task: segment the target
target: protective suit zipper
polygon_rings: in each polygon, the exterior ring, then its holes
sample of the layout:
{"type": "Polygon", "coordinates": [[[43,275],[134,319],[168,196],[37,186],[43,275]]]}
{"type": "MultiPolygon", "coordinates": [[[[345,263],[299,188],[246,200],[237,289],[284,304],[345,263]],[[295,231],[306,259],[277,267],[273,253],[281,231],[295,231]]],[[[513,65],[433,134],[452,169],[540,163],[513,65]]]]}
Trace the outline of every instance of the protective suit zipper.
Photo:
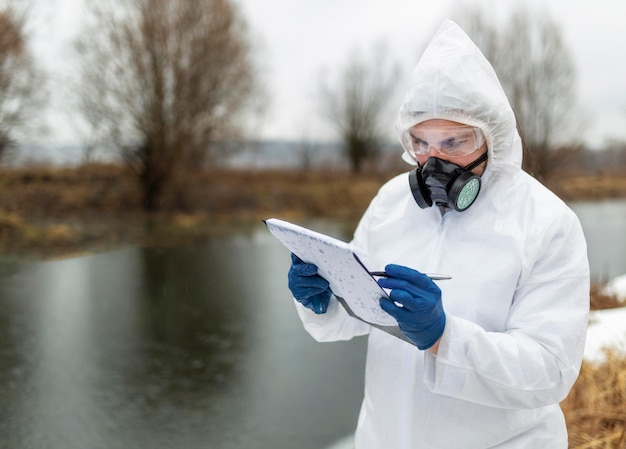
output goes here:
{"type": "Polygon", "coordinates": [[[431,253],[428,260],[428,271],[435,271],[439,268],[440,254],[440,250],[441,236],[443,236],[445,223],[447,219],[448,213],[442,214],[435,236],[434,243],[432,247],[431,253]]]}

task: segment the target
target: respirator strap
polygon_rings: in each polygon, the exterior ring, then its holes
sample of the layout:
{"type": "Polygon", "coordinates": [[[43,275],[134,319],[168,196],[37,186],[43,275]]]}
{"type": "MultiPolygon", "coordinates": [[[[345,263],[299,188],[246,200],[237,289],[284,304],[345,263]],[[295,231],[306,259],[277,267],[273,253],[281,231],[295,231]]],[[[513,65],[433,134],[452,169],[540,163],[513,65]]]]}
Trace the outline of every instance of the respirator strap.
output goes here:
{"type": "Polygon", "coordinates": [[[488,160],[488,152],[485,152],[484,154],[474,161],[462,169],[465,171],[470,171],[475,168],[482,163],[488,160]]]}

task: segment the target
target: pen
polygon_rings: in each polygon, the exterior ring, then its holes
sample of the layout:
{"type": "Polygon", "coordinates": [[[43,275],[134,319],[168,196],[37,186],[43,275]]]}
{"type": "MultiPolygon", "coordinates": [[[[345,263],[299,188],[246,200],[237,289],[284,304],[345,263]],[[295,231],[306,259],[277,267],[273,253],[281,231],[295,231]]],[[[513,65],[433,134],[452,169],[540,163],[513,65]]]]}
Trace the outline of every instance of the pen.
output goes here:
{"type": "MultiPolygon", "coordinates": [[[[452,277],[448,275],[443,274],[425,273],[430,279],[435,280],[448,280],[452,279],[452,277]]],[[[373,276],[382,277],[389,277],[389,276],[386,272],[382,271],[374,271],[369,273],[373,276]]]]}

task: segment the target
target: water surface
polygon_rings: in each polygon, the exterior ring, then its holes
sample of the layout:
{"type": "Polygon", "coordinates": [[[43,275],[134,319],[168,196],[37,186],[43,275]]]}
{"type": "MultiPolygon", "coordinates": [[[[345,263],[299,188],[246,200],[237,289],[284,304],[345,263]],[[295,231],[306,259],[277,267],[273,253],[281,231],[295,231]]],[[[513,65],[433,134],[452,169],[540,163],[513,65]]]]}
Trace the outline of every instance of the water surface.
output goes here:
{"type": "Polygon", "coordinates": [[[0,277],[0,446],[15,449],[56,448],[60,449],[111,448],[322,448],[352,431],[355,425],[363,386],[364,340],[319,345],[304,332],[285,284],[289,255],[263,228],[246,235],[238,235],[194,247],[163,249],[129,249],[91,256],[45,263],[1,263],[0,277]]]}

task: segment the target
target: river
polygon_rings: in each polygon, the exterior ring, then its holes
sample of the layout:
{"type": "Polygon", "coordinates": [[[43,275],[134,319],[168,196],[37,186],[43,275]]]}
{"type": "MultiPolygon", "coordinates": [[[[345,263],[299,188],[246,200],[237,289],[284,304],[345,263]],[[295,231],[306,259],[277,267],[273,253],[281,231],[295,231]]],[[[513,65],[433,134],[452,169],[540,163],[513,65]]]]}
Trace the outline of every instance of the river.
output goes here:
{"type": "MultiPolygon", "coordinates": [[[[171,248],[130,248],[95,255],[47,262],[24,262],[0,258],[0,447],[15,449],[212,448],[227,449],[323,449],[352,431],[355,427],[362,390],[365,340],[323,344],[315,343],[302,329],[285,283],[290,257],[285,250],[262,225],[249,231],[207,241],[201,245],[171,248]]],[[[588,242],[593,277],[603,280],[626,272],[626,201],[571,204],[580,217],[588,242]]],[[[336,223],[316,222],[316,229],[348,240],[346,229],[336,223]]]]}

